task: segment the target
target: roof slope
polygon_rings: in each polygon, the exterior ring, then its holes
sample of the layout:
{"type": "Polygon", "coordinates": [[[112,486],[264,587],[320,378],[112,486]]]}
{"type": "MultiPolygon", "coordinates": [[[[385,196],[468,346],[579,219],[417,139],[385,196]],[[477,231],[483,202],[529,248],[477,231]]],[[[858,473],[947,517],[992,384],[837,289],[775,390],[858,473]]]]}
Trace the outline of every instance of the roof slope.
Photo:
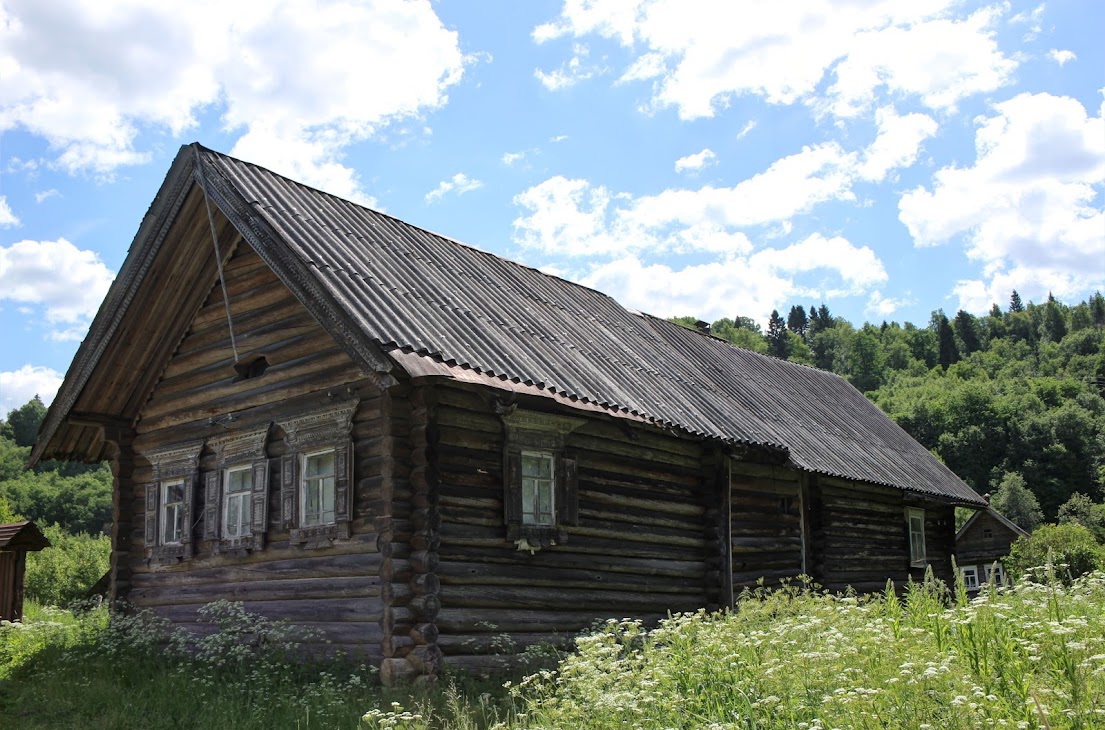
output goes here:
{"type": "Polygon", "coordinates": [[[342,322],[320,324],[386,352],[413,353],[457,369],[502,378],[692,434],[736,444],[755,444],[788,453],[792,464],[810,471],[897,487],[959,503],[983,505],[981,498],[844,380],[832,374],[755,354],[653,317],[632,313],[604,294],[478,250],[297,183],[259,167],[198,147],[187,147],[180,156],[198,154],[210,194],[222,212],[277,273],[292,271],[308,281],[286,281],[292,289],[323,298],[327,309],[341,313],[342,322]]]}
{"type": "Polygon", "coordinates": [[[15,550],[38,551],[51,546],[49,541],[32,521],[20,521],[22,522],[0,524],[0,550],[15,550]]]}
{"type": "Polygon", "coordinates": [[[397,348],[487,374],[541,387],[617,411],[626,411],[663,425],[730,442],[756,444],[788,450],[793,464],[809,471],[879,483],[977,504],[980,497],[843,379],[833,374],[755,354],[653,317],[633,314],[606,295],[473,248],[299,184],[248,163],[206,151],[204,158],[232,189],[238,191],[359,324],[365,334],[385,350],[397,348]]]}

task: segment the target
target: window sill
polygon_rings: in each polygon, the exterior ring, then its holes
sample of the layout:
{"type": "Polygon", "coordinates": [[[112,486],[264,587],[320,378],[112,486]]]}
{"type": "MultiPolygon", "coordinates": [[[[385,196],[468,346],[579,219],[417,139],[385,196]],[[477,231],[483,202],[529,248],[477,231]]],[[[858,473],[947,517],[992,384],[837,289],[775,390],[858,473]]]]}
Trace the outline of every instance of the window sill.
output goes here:
{"type": "MultiPolygon", "coordinates": [[[[508,527],[507,538],[512,542],[517,543],[522,540],[530,547],[539,549],[557,546],[567,542],[567,532],[560,526],[540,526],[513,524],[508,527]]],[[[528,549],[519,547],[519,550],[528,549]]]]}
{"type": "Polygon", "coordinates": [[[226,554],[245,555],[252,551],[261,549],[264,545],[264,537],[262,533],[261,535],[248,535],[236,538],[223,538],[212,543],[212,554],[216,555],[221,554],[226,554]]]}
{"type": "Polygon", "coordinates": [[[291,528],[288,541],[292,544],[296,544],[305,549],[329,547],[334,539],[347,539],[351,537],[351,527],[349,522],[339,522],[341,523],[305,527],[291,528]]]}
{"type": "Polygon", "coordinates": [[[148,559],[164,564],[174,564],[187,559],[190,555],[184,544],[171,544],[167,545],[160,545],[147,548],[146,555],[148,559]]]}

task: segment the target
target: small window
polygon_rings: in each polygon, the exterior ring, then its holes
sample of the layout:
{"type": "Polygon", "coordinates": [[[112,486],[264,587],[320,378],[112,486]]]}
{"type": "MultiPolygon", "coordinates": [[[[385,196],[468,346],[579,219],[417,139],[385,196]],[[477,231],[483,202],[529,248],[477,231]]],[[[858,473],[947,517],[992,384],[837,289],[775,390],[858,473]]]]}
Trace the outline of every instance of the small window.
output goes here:
{"type": "Polygon", "coordinates": [[[142,453],[153,469],[153,480],[144,486],[146,507],[143,515],[146,525],[143,537],[143,546],[147,559],[172,563],[192,558],[194,520],[192,513],[199,467],[199,453],[203,446],[203,441],[193,441],[142,453]]]}
{"type": "Polygon", "coordinates": [[[984,528],[983,533],[983,539],[991,539],[993,536],[992,528],[984,528]]]}
{"type": "Polygon", "coordinates": [[[257,428],[227,432],[211,438],[207,444],[215,458],[215,468],[205,474],[204,526],[203,534],[212,553],[251,551],[263,548],[268,526],[269,463],[266,454],[269,428],[267,424],[257,428]]]}
{"type": "Polygon", "coordinates": [[[325,451],[305,455],[302,484],[301,526],[305,527],[336,524],[335,498],[336,452],[332,449],[325,451]]]}
{"type": "Polygon", "coordinates": [[[924,510],[910,507],[906,512],[909,536],[910,567],[923,568],[927,565],[925,543],[925,523],[924,510]]]}
{"type": "Polygon", "coordinates": [[[552,414],[515,410],[502,415],[507,438],[504,447],[504,521],[507,539],[516,544],[520,550],[532,550],[564,543],[568,534],[564,527],[578,524],[578,493],[576,459],[565,450],[566,435],[586,422],[582,419],[552,414]]]}
{"type": "Polygon", "coordinates": [[[1001,586],[1005,584],[1004,572],[1001,563],[995,563],[984,566],[984,578],[987,583],[993,583],[994,585],[1001,586]]]}
{"type": "Polygon", "coordinates": [[[523,452],[522,457],[522,523],[527,525],[550,526],[555,525],[554,455],[547,453],[523,452]]]}
{"type": "Polygon", "coordinates": [[[977,566],[966,566],[961,568],[961,572],[963,579],[964,585],[967,590],[977,590],[979,586],[977,566]]]}
{"type": "Polygon", "coordinates": [[[161,482],[161,522],[162,526],[161,545],[176,545],[181,543],[184,532],[185,508],[185,487],[183,479],[173,481],[161,482]]]}
{"type": "Polygon", "coordinates": [[[353,446],[351,439],[352,417],[358,402],[347,401],[334,404],[326,410],[311,412],[276,423],[284,432],[284,441],[289,452],[280,459],[280,525],[289,530],[289,543],[306,548],[330,547],[335,539],[351,538],[354,509],[353,446]]]}
{"type": "Polygon", "coordinates": [[[250,502],[253,486],[253,470],[251,466],[227,469],[225,474],[226,486],[224,497],[224,537],[229,538],[235,538],[251,535],[250,502]]]}

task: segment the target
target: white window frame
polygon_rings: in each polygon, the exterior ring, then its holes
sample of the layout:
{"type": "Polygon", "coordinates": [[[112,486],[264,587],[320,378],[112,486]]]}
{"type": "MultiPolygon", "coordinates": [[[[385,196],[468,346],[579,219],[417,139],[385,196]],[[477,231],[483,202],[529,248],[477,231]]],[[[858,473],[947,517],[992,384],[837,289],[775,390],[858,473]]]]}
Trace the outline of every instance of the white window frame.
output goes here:
{"type": "Polygon", "coordinates": [[[962,566],[960,570],[963,580],[965,588],[970,591],[974,591],[979,589],[979,579],[977,566],[962,566]]]}
{"type": "Polygon", "coordinates": [[[993,575],[994,586],[1003,586],[1005,583],[1005,578],[1003,565],[999,562],[984,565],[984,577],[986,584],[990,583],[993,575]]]}
{"type": "Polygon", "coordinates": [[[225,539],[236,539],[252,536],[252,520],[253,464],[225,468],[223,476],[224,480],[222,512],[222,532],[225,539]],[[231,475],[243,472],[248,475],[248,485],[245,491],[231,492],[231,475]],[[237,501],[239,521],[237,535],[230,532],[231,525],[229,517],[231,501],[237,501]]]}
{"type": "Polygon", "coordinates": [[[299,526],[306,528],[333,525],[337,523],[336,495],[337,487],[337,451],[334,447],[304,452],[299,483],[299,499],[300,515],[299,526]],[[334,454],[334,470],[329,476],[330,484],[330,509],[326,510],[324,502],[325,491],[320,489],[319,500],[320,504],[319,521],[315,522],[309,522],[307,509],[308,491],[308,480],[323,479],[327,477],[307,477],[308,465],[312,458],[326,455],[327,454],[334,454]],[[328,520],[323,520],[328,511],[332,518],[328,520]]]}
{"type": "Polygon", "coordinates": [[[159,545],[182,545],[184,532],[188,527],[185,523],[185,495],[186,487],[184,479],[165,480],[160,483],[159,508],[160,525],[159,545]],[[174,487],[179,487],[181,491],[181,501],[168,502],[169,489],[174,487]],[[172,539],[167,539],[166,530],[171,523],[174,527],[174,534],[172,539]],[[174,508],[172,521],[169,520],[170,507],[174,508]],[[176,526],[179,517],[181,523],[178,530],[176,526]]]}
{"type": "Polygon", "coordinates": [[[557,523],[557,509],[556,486],[557,482],[556,453],[546,451],[522,450],[521,455],[522,459],[521,496],[521,519],[523,525],[538,527],[555,527],[557,523]],[[525,476],[525,462],[527,458],[544,460],[548,462],[550,477],[525,476]],[[540,487],[547,489],[549,505],[547,521],[542,521],[540,511],[540,487]],[[526,481],[535,481],[535,488],[534,495],[536,503],[532,511],[527,510],[526,487],[526,481]]]}
{"type": "Polygon", "coordinates": [[[910,567],[915,568],[923,568],[927,566],[927,555],[925,541],[925,512],[922,508],[906,508],[906,519],[910,567]],[[920,532],[915,531],[913,525],[914,519],[920,519],[920,532]]]}

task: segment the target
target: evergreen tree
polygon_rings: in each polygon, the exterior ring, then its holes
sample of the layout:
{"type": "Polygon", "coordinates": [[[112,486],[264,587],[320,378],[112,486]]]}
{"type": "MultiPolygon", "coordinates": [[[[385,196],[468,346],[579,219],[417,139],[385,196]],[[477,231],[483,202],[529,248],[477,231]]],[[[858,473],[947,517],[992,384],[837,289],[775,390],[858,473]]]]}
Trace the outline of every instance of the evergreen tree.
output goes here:
{"type": "Polygon", "coordinates": [[[770,354],[780,359],[786,359],[789,355],[789,340],[787,337],[787,332],[786,323],[776,310],[772,310],[769,320],[768,332],[766,336],[768,341],[768,350],[770,354]]]}
{"type": "Polygon", "coordinates": [[[1023,312],[1025,309],[1021,298],[1018,292],[1014,289],[1012,292],[1008,311],[1011,313],[1018,312],[1023,312]]]}
{"type": "Polygon", "coordinates": [[[866,325],[862,330],[858,331],[852,339],[848,352],[849,380],[858,390],[865,392],[874,390],[882,384],[886,366],[886,357],[884,353],[878,336],[872,327],[866,325]]]}
{"type": "Polygon", "coordinates": [[[1105,299],[1100,292],[1096,292],[1089,300],[1089,306],[1093,325],[1097,327],[1105,327],[1105,299]]]}
{"type": "Polygon", "coordinates": [[[791,331],[799,335],[804,337],[808,327],[808,319],[804,308],[798,305],[795,305],[791,307],[787,320],[787,328],[791,331]]]}
{"type": "Polygon", "coordinates": [[[959,360],[958,348],[956,346],[954,332],[946,316],[939,310],[933,314],[933,323],[938,342],[938,364],[945,370],[959,360]]]}
{"type": "Polygon", "coordinates": [[[1044,308],[1044,319],[1042,327],[1042,333],[1046,339],[1055,342],[1060,342],[1067,333],[1067,329],[1064,317],[1059,304],[1049,293],[1049,298],[1047,303],[1044,308]]]}
{"type": "Polygon", "coordinates": [[[961,346],[959,349],[960,355],[964,358],[981,349],[981,345],[977,332],[975,318],[967,312],[961,309],[957,313],[954,320],[954,332],[957,336],[961,346]]]}
{"type": "Polygon", "coordinates": [[[1036,497],[1028,488],[1021,474],[1014,472],[1007,472],[1002,479],[996,492],[989,503],[995,510],[1026,531],[1031,532],[1043,521],[1043,515],[1036,497]]]}
{"type": "Polygon", "coordinates": [[[994,303],[989,313],[986,323],[987,332],[990,340],[998,339],[1005,335],[1005,326],[1004,317],[998,304],[994,303]]]}

